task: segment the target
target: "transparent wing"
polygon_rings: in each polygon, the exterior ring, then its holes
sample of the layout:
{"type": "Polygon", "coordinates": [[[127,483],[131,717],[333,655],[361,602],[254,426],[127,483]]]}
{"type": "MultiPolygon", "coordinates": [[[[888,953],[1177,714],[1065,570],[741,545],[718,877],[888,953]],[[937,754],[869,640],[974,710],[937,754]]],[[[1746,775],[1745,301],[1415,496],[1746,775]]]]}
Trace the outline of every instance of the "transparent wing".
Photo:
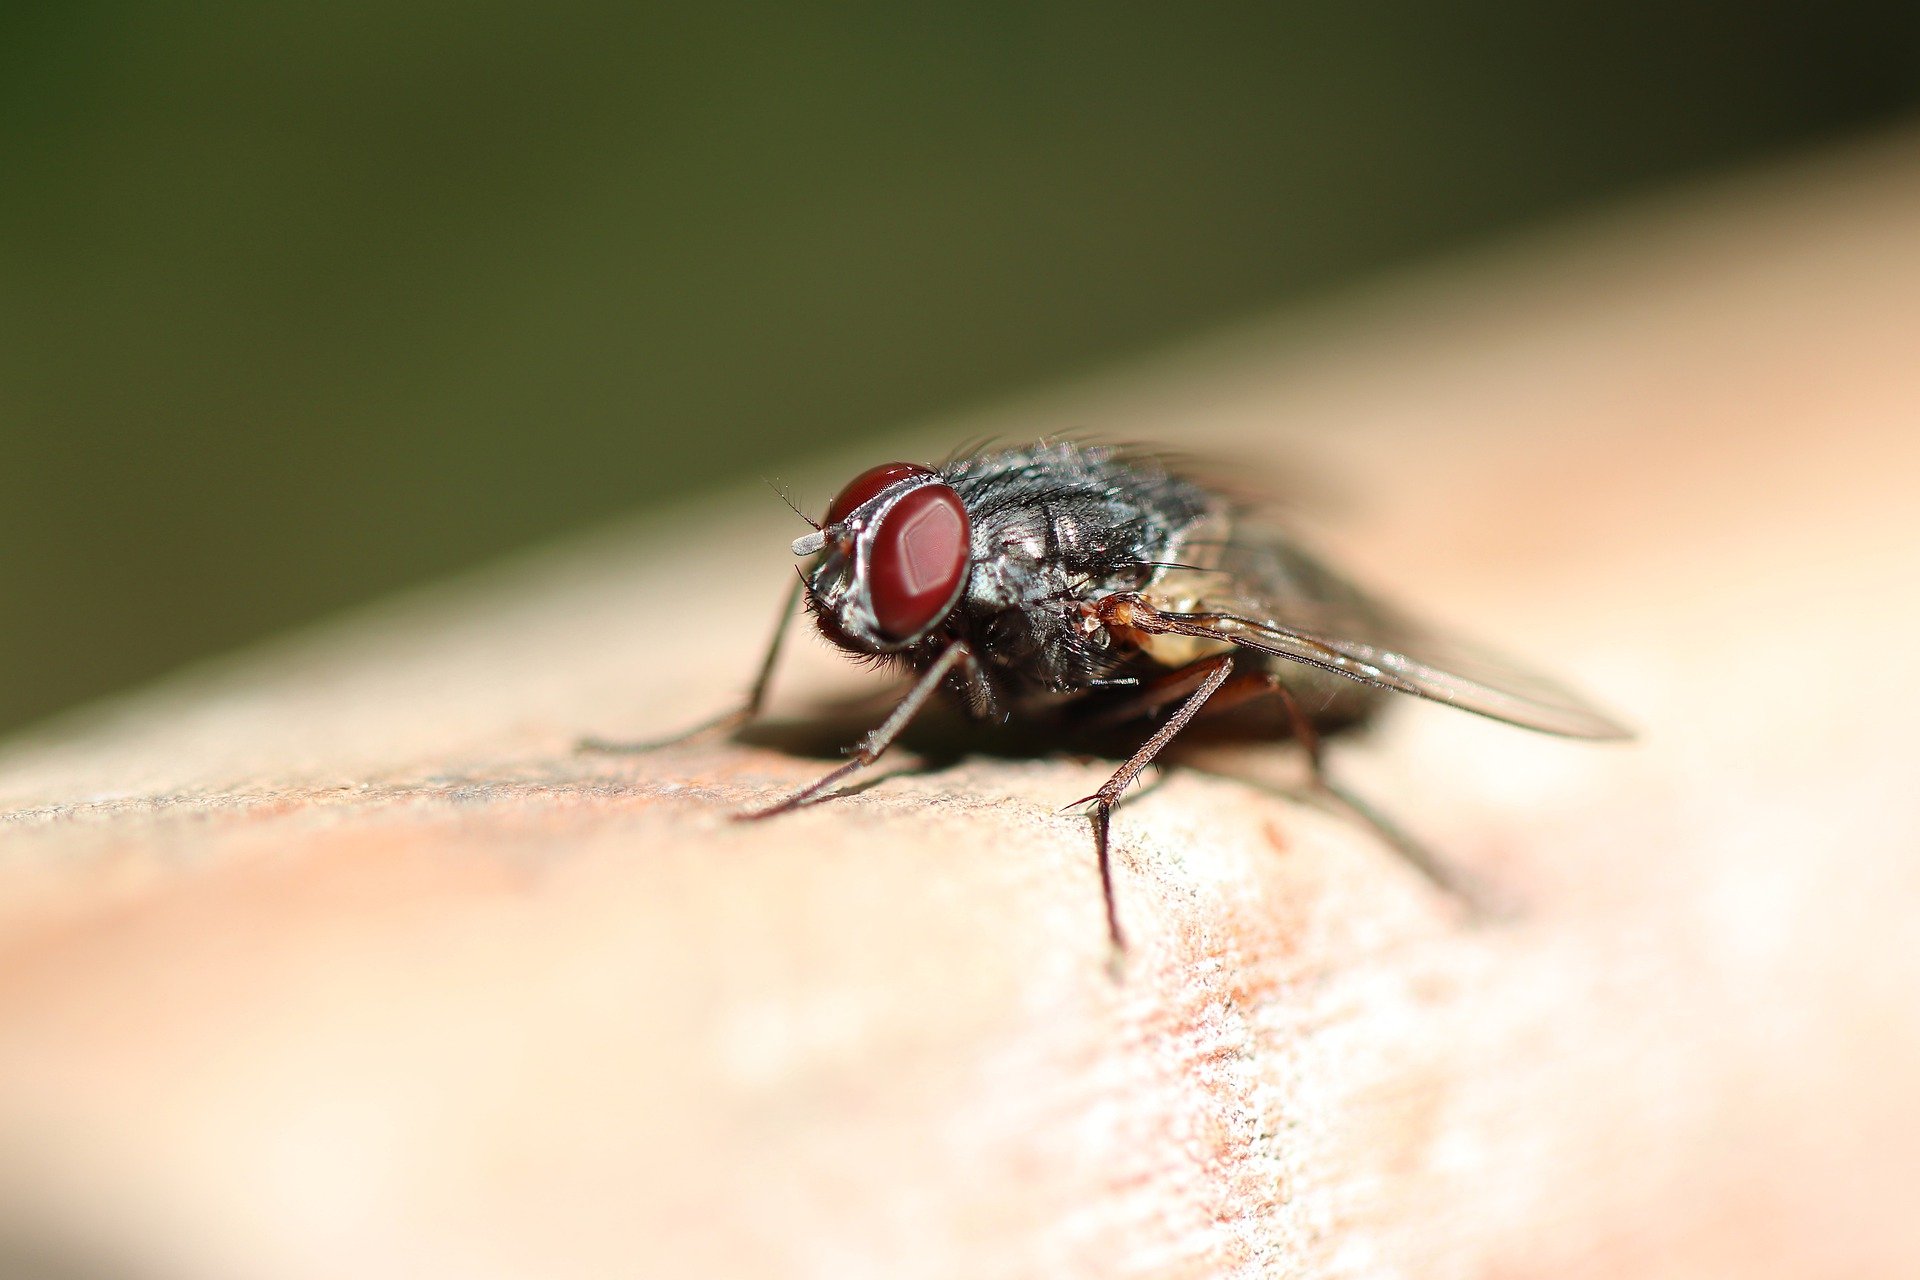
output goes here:
{"type": "Polygon", "coordinates": [[[1154,612],[1140,621],[1142,629],[1228,641],[1242,648],[1313,666],[1363,683],[1432,700],[1532,730],[1575,738],[1613,741],[1633,737],[1629,729],[1565,685],[1514,660],[1421,624],[1360,590],[1283,535],[1269,531],[1236,532],[1224,542],[1191,548],[1186,558],[1208,561],[1207,567],[1185,579],[1191,589],[1184,593],[1150,590],[1144,595],[1154,612]]]}

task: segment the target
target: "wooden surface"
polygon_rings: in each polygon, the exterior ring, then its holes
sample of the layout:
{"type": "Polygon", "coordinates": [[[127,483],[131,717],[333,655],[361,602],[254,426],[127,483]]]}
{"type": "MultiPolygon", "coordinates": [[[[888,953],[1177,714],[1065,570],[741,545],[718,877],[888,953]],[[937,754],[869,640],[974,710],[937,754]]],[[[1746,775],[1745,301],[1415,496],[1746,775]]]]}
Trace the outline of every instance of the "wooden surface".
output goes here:
{"type": "MultiPolygon", "coordinates": [[[[871,686],[817,644],[798,643],[775,697],[784,736],[628,759],[574,755],[578,734],[651,735],[720,708],[743,685],[791,565],[792,515],[757,487],[372,610],[59,724],[0,757],[0,1259],[55,1258],[96,1276],[398,1277],[1903,1276],[1920,1268],[1913,1174],[1920,1136],[1920,827],[1914,722],[1920,695],[1920,140],[1908,138],[1645,209],[1234,332],[1116,374],[917,431],[899,451],[935,457],[962,436],[1078,428],[1309,465],[1343,510],[1322,538],[1367,577],[1431,613],[1558,664],[1645,729],[1636,748],[1572,746],[1416,705],[1334,758],[1351,783],[1520,905],[1507,923],[1474,928],[1361,828],[1250,782],[1176,770],[1119,814],[1119,902],[1137,945],[1124,983],[1109,981],[1085,821],[1056,811],[1104,776],[1099,761],[977,758],[929,773],[904,757],[880,786],[773,824],[727,821],[821,770],[812,709],[871,686]]],[[[869,454],[786,478],[815,506],[869,454]]],[[[1215,762],[1284,782],[1284,751],[1215,762]]]]}

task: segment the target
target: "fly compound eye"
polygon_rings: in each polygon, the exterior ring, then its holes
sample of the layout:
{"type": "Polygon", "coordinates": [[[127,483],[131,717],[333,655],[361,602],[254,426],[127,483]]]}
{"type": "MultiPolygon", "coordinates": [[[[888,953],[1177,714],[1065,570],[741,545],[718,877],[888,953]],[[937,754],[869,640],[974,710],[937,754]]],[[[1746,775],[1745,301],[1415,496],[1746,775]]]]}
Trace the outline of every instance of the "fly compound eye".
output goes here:
{"type": "MultiPolygon", "coordinates": [[[[871,607],[879,632],[893,643],[909,643],[933,627],[952,609],[964,586],[969,562],[970,534],[966,510],[957,493],[946,484],[930,483],[909,491],[887,508],[874,534],[865,568],[871,607]]],[[[849,485],[842,498],[881,469],[877,468],[849,485]]]]}
{"type": "Polygon", "coordinates": [[[891,485],[909,477],[933,475],[929,469],[912,463],[895,462],[879,465],[861,473],[843,487],[830,505],[822,526],[827,527],[843,523],[858,509],[891,485]]]}

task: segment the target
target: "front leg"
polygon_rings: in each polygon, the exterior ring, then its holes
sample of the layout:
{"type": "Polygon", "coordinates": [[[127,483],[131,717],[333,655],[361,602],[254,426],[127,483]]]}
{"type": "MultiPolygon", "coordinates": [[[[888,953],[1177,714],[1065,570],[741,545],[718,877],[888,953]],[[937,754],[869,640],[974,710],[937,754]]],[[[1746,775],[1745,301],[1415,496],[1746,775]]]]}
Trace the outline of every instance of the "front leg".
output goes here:
{"type": "MultiPolygon", "coordinates": [[[[853,749],[847,761],[814,782],[767,808],[739,813],[737,817],[744,820],[761,819],[788,812],[808,804],[854,773],[877,760],[932,698],[946,679],[959,668],[968,676],[970,690],[976,691],[985,688],[985,678],[971,649],[964,641],[956,640],[929,666],[885,720],[853,749]]],[[[977,700],[978,692],[970,695],[977,700]]]]}
{"type": "Polygon", "coordinates": [[[582,739],[575,748],[582,752],[609,754],[641,754],[739,728],[755,719],[763,707],[784,641],[807,581],[802,575],[787,593],[774,631],[749,692],[741,705],[667,737],[634,742],[621,742],[592,737],[582,739]]]}

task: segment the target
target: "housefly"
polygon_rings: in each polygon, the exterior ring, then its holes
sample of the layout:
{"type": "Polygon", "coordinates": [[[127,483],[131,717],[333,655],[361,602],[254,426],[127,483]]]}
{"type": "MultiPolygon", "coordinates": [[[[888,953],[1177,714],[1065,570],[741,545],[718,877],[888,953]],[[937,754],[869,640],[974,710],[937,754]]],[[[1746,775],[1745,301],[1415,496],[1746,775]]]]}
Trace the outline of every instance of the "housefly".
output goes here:
{"type": "Polygon", "coordinates": [[[1139,725],[1139,746],[1084,804],[1090,815],[1110,937],[1117,955],[1124,942],[1113,893],[1108,826],[1114,806],[1143,769],[1195,719],[1259,699],[1278,707],[1281,727],[1303,747],[1316,784],[1345,799],[1324,780],[1321,735],[1365,721],[1389,692],[1415,695],[1535,731],[1590,740],[1624,740],[1630,732],[1574,692],[1519,665],[1449,640],[1359,589],[1274,528],[1260,526],[1251,507],[1173,469],[1149,453],[1056,441],[960,457],[936,467],[897,462],[873,467],[850,480],[791,552],[805,562],[745,706],[714,724],[741,724],[760,711],[786,627],[801,600],[826,639],[853,655],[900,667],[915,677],[904,697],[838,768],[748,818],[772,818],[812,802],[879,758],[935,696],[949,695],[974,718],[1057,729],[1078,724],[1139,725]]]}

